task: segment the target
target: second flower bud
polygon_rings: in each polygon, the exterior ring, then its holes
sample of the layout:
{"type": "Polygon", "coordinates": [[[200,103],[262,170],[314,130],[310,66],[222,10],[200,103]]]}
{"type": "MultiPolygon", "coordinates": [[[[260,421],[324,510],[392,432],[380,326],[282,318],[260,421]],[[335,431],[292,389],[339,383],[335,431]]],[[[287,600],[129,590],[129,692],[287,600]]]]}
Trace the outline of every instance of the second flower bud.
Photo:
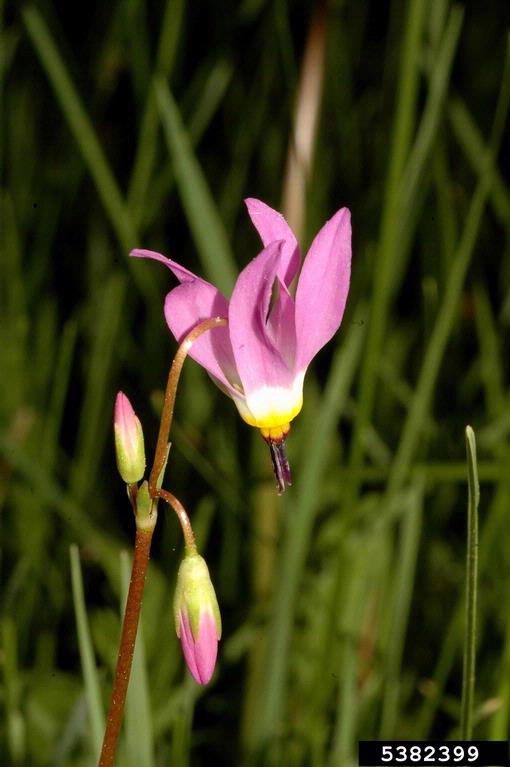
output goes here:
{"type": "Polygon", "coordinates": [[[117,464],[119,472],[123,480],[128,484],[136,483],[143,478],[146,464],[143,433],[141,424],[134,411],[127,397],[123,392],[119,392],[116,398],[114,414],[114,430],[117,464]]]}

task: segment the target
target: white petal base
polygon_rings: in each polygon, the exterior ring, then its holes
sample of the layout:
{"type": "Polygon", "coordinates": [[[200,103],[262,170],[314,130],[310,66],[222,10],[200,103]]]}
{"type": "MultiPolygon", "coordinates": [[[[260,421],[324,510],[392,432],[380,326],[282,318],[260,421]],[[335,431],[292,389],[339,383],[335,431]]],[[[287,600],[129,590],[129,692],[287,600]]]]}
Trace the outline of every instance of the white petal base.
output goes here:
{"type": "Polygon", "coordinates": [[[235,397],[233,398],[241,416],[249,425],[262,429],[270,429],[288,424],[301,410],[303,399],[302,394],[304,371],[296,376],[291,388],[264,386],[246,395],[243,399],[235,397]]]}

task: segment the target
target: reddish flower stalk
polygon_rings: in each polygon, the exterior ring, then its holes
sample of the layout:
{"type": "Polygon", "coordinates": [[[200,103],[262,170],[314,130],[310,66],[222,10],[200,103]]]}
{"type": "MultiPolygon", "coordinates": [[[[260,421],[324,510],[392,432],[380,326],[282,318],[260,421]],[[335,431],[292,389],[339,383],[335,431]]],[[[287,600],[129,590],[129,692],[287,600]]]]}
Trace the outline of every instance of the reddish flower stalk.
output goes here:
{"type": "Polygon", "coordinates": [[[166,388],[154,461],[149,480],[149,491],[152,498],[157,498],[157,484],[166,461],[169,435],[173,414],[177,387],[184,361],[193,343],[205,332],[211,329],[227,325],[227,319],[220,317],[213,317],[197,324],[193,330],[188,333],[180,345],[175,356],[170,369],[166,388]]]}
{"type": "Polygon", "coordinates": [[[194,535],[189,518],[184,508],[178,499],[172,494],[165,490],[161,489],[157,491],[157,496],[165,501],[175,512],[178,518],[182,531],[185,542],[186,551],[190,554],[195,554],[197,550],[194,535]]]}
{"type": "Polygon", "coordinates": [[[134,556],[131,577],[123,623],[117,663],[106,727],[99,763],[99,767],[113,767],[115,754],[122,721],[125,702],[131,669],[138,625],[146,573],[149,560],[151,543],[154,527],[150,529],[137,529],[136,534],[134,556]]]}
{"type": "Polygon", "coordinates": [[[184,361],[193,343],[206,331],[227,324],[226,320],[218,316],[200,323],[187,335],[179,347],[172,363],[167,382],[154,461],[149,480],[149,493],[151,501],[150,513],[136,514],[136,494],[130,494],[137,522],[134,555],[130,582],[122,629],[114,681],[101,754],[97,767],[113,767],[117,745],[121,727],[135,644],[146,574],[149,560],[152,537],[157,518],[157,499],[162,496],[177,512],[183,531],[187,549],[194,546],[194,539],[189,520],[181,504],[169,492],[157,488],[166,461],[168,441],[172,420],[178,382],[184,361]]]}

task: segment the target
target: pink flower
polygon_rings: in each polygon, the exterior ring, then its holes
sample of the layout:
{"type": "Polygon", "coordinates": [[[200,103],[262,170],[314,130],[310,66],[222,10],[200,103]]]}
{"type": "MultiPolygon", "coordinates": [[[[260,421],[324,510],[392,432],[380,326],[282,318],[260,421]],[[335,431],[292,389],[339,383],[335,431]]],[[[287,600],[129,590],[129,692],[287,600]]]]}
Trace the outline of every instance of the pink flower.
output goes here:
{"type": "Polygon", "coordinates": [[[177,635],[180,639],[186,663],[194,679],[200,684],[205,685],[210,681],[215,667],[219,640],[221,636],[221,619],[214,589],[205,560],[196,553],[188,553],[181,563],[178,574],[174,603],[174,616],[177,635]]]}
{"type": "Polygon", "coordinates": [[[283,442],[290,428],[290,421],[301,411],[303,382],[307,368],[314,356],[332,337],[340,325],[346,302],[350,280],[351,240],[350,212],[345,208],[340,209],[318,232],[304,260],[294,290],[293,284],[300,268],[300,252],[295,236],[282,215],[258,200],[248,199],[246,203],[249,214],[262,240],[265,249],[240,273],[229,301],[212,285],[161,254],[146,250],[133,250],[130,255],[151,258],[166,264],[181,283],[166,296],[164,317],[178,342],[200,321],[216,316],[228,317],[228,327],[217,328],[198,339],[189,354],[205,368],[218,386],[233,399],[242,417],[248,424],[258,427],[270,447],[279,493],[292,481],[283,442]]]}

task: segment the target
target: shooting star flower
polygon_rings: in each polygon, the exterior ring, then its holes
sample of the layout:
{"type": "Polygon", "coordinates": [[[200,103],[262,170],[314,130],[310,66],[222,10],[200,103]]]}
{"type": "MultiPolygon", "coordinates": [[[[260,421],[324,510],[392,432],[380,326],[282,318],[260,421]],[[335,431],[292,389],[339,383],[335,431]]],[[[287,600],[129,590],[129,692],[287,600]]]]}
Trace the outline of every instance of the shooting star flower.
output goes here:
{"type": "Polygon", "coordinates": [[[229,301],[212,285],[175,262],[156,252],[145,250],[133,250],[131,256],[152,258],[166,264],[181,283],[166,296],[164,317],[178,342],[198,323],[211,317],[222,316],[228,318],[228,326],[215,329],[199,338],[190,349],[190,356],[206,370],[215,382],[235,403],[242,418],[249,424],[258,428],[269,446],[279,494],[292,482],[284,442],[292,420],[301,410],[303,398],[303,381],[308,366],[315,355],[332,337],[340,326],[349,290],[351,254],[351,230],[349,209],[342,208],[322,227],[314,239],[300,269],[300,252],[295,236],[283,216],[259,200],[246,199],[248,212],[265,248],[239,275],[229,301]]]}

